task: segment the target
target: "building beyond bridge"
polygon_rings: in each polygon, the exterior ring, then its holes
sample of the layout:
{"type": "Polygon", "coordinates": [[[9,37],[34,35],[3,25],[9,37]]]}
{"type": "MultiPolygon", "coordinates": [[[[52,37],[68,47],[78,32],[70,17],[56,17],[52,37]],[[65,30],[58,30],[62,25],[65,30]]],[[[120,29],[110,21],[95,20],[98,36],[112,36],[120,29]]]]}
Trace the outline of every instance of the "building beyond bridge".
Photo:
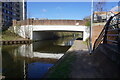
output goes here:
{"type": "Polygon", "coordinates": [[[102,22],[106,22],[111,16],[115,16],[113,15],[120,13],[118,12],[111,12],[113,11],[105,12],[99,12],[95,11],[94,14],[94,22],[99,22],[97,23],[102,22]]]}
{"type": "Polygon", "coordinates": [[[7,2],[3,2],[0,0],[0,27],[2,30],[6,30],[7,29],[11,26],[12,26],[12,20],[23,20],[23,15],[26,20],[27,16],[27,6],[26,2],[11,2],[8,0],[5,1],[7,2]],[[23,6],[24,3],[24,8],[23,6]]]}

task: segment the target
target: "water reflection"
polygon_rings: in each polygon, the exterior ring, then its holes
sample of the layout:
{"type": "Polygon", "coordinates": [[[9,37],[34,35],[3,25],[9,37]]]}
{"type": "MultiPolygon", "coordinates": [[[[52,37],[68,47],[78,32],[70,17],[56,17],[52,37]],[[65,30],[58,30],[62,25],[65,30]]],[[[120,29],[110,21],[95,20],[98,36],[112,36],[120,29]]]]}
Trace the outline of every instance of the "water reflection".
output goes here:
{"type": "MultiPolygon", "coordinates": [[[[33,46],[33,51],[36,52],[49,53],[64,53],[69,49],[72,44],[70,45],[66,42],[67,41],[62,39],[60,40],[56,40],[58,41],[52,40],[51,39],[48,43],[47,39],[46,41],[43,41],[41,42],[42,41],[34,43],[33,46]]],[[[70,41],[69,40],[69,42],[70,42],[70,41]]]]}
{"type": "Polygon", "coordinates": [[[20,45],[15,45],[3,46],[2,49],[2,76],[5,76],[5,78],[9,78],[10,80],[10,78],[29,79],[35,78],[38,79],[42,77],[48,70],[49,68],[53,66],[56,61],[61,58],[64,54],[70,47],[73,43],[73,40],[75,39],[67,38],[65,39],[53,40],[49,40],[36,42],[32,44],[20,45]]]}
{"type": "Polygon", "coordinates": [[[37,79],[35,78],[39,79],[43,77],[42,76],[46,73],[44,72],[47,72],[49,68],[53,66],[53,64],[49,64],[36,62],[34,63],[32,63],[28,65],[28,75],[27,73],[28,79],[34,79],[32,78],[37,79]]]}

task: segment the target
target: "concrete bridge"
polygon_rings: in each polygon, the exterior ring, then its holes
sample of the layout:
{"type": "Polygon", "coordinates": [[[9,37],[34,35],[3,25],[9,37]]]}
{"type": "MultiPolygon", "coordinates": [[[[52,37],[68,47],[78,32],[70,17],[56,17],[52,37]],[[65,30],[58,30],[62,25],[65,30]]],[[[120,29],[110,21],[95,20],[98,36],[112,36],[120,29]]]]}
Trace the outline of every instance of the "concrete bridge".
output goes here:
{"type": "Polygon", "coordinates": [[[14,32],[18,34],[22,37],[24,38],[28,38],[32,40],[39,40],[46,39],[52,37],[53,37],[53,33],[56,32],[82,32],[83,34],[83,41],[85,41],[89,36],[89,28],[86,26],[82,25],[84,24],[79,23],[84,21],[76,20],[43,20],[45,21],[41,20],[37,20],[39,21],[34,20],[30,22],[32,22],[33,23],[25,24],[26,23],[22,24],[15,22],[17,21],[12,22],[15,24],[13,24],[14,28],[14,32]],[[19,24],[19,26],[16,26],[16,24],[19,24]]]}

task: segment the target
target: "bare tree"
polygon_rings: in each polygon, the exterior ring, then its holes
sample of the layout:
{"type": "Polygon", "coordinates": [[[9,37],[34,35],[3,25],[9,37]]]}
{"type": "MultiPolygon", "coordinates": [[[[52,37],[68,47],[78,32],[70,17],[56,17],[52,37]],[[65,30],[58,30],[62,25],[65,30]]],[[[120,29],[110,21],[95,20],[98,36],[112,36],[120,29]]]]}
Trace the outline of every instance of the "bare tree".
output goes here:
{"type": "MultiPolygon", "coordinates": [[[[101,22],[102,18],[102,16],[99,16],[104,12],[102,11],[106,11],[107,12],[105,8],[105,4],[106,4],[105,0],[99,0],[99,1],[94,3],[94,11],[96,11],[96,14],[97,20],[101,22]]],[[[107,14],[106,13],[106,15],[107,15],[107,14]]]]}
{"type": "Polygon", "coordinates": [[[94,4],[94,7],[95,11],[101,12],[105,10],[105,3],[106,5],[105,0],[101,0],[97,2],[94,4]]]}

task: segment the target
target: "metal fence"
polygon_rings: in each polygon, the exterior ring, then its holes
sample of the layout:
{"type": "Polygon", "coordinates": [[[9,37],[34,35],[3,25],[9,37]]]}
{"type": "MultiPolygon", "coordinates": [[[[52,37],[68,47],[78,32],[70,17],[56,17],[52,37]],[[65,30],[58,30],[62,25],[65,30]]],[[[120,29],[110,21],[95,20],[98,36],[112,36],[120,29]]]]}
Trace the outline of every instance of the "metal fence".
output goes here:
{"type": "Polygon", "coordinates": [[[119,13],[115,15],[110,17],[110,18],[107,22],[99,36],[96,40],[94,44],[93,51],[101,44],[107,44],[118,45],[116,46],[120,47],[120,13],[119,13]]]}

